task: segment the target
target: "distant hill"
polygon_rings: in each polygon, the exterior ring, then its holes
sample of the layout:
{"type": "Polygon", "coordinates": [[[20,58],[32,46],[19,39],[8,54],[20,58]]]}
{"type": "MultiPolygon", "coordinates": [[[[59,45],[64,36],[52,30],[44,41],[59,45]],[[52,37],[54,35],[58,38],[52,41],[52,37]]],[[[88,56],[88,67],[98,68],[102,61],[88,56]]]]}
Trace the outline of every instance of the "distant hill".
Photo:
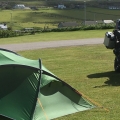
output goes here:
{"type": "Polygon", "coordinates": [[[28,6],[47,6],[49,7],[54,6],[60,4],[65,4],[67,6],[78,5],[76,4],[84,5],[84,3],[88,4],[87,5],[87,6],[100,7],[104,7],[110,5],[120,5],[120,0],[4,0],[0,0],[0,6],[6,6],[6,4],[10,7],[11,5],[18,4],[24,4],[28,6]],[[83,1],[87,1],[85,2],[83,1]]]}

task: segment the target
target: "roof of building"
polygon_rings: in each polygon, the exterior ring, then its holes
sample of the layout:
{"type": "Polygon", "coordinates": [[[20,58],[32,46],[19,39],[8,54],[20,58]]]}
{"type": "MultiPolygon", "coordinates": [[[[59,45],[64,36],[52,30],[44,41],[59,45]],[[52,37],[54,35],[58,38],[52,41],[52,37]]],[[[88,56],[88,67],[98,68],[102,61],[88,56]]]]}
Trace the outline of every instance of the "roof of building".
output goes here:
{"type": "Polygon", "coordinates": [[[0,28],[5,29],[7,29],[7,25],[5,24],[0,24],[0,28]]]}
{"type": "Polygon", "coordinates": [[[112,20],[103,20],[104,23],[114,23],[114,21],[112,20]]]}

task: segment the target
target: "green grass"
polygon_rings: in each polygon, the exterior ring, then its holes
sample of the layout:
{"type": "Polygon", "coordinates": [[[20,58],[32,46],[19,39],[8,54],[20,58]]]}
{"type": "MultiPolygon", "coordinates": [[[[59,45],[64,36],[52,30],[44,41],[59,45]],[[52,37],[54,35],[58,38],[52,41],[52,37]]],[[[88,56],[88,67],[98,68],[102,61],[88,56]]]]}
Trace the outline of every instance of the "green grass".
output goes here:
{"type": "MultiPolygon", "coordinates": [[[[37,11],[29,10],[1,10],[0,12],[1,20],[0,18],[0,23],[5,22],[6,22],[8,26],[12,26],[13,29],[19,29],[27,27],[39,27],[43,28],[47,26],[47,27],[52,28],[58,28],[58,24],[61,22],[68,22],[75,21],[81,25],[81,24],[84,20],[84,9],[68,9],[62,10],[50,8],[42,8],[37,11]]],[[[88,7],[86,9],[86,20],[95,20],[95,21],[99,20],[103,20],[107,19],[107,20],[111,19],[114,20],[119,19],[119,10],[111,10],[98,8],[88,7]]]]}
{"type": "Polygon", "coordinates": [[[18,43],[33,42],[47,41],[51,41],[64,40],[68,40],[72,39],[70,40],[78,39],[93,38],[104,38],[105,32],[109,31],[113,31],[110,29],[108,30],[95,30],[81,31],[65,32],[54,32],[42,33],[33,35],[29,35],[17,37],[3,38],[0,39],[0,44],[5,44],[18,43]]]}
{"type": "MultiPolygon", "coordinates": [[[[120,113],[119,100],[120,96],[119,92],[120,80],[120,74],[115,74],[113,67],[114,56],[111,50],[106,49],[103,45],[93,45],[89,46],[69,47],[57,48],[45,49],[17,52],[25,57],[32,59],[37,59],[41,58],[44,65],[52,72],[60,78],[65,81],[80,92],[84,94],[93,100],[103,106],[109,110],[109,112],[105,111],[104,109],[98,108],[93,109],[88,111],[80,112],[66,116],[56,119],[57,120],[119,120],[120,113]]],[[[24,27],[41,27],[47,26],[51,27],[51,22],[53,27],[57,26],[56,22],[65,21],[72,21],[76,19],[78,22],[84,19],[84,10],[71,11],[67,11],[61,10],[55,11],[51,10],[39,10],[38,12],[32,11],[13,11],[9,10],[5,11],[0,11],[0,15],[1,17],[0,22],[7,22],[10,26],[11,18],[11,12],[12,14],[12,18],[13,28],[18,29],[24,27]],[[68,15],[68,12],[73,13],[68,15]],[[71,14],[73,18],[70,18],[71,14]]],[[[19,37],[5,38],[0,39],[0,44],[20,43],[29,42],[45,41],[60,40],[78,39],[91,38],[103,38],[105,33],[108,30],[92,30],[90,31],[78,31],[74,32],[44,33],[19,37]]],[[[106,19],[114,19],[118,18],[114,15],[119,15],[119,11],[115,10],[113,11],[87,8],[87,19],[93,19],[97,20],[106,19]],[[106,14],[111,13],[116,17],[111,17],[111,15],[101,15],[102,12],[106,14]],[[95,11],[97,12],[97,14],[91,13],[95,11]]]]}
{"type": "Polygon", "coordinates": [[[109,112],[108,112],[101,108],[96,108],[88,111],[80,112],[66,116],[59,118],[55,119],[58,120],[109,120],[119,120],[120,112],[119,114],[120,109],[119,104],[120,93],[119,95],[120,87],[119,89],[120,83],[120,74],[114,72],[113,64],[114,60],[114,55],[112,51],[113,50],[106,49],[104,45],[88,45],[86,46],[66,47],[59,48],[41,49],[37,50],[25,51],[18,52],[18,53],[27,58],[33,59],[37,59],[41,58],[43,64],[52,72],[60,78],[65,81],[80,92],[91,98],[94,103],[96,102],[97,103],[103,106],[109,110],[109,112]]]}

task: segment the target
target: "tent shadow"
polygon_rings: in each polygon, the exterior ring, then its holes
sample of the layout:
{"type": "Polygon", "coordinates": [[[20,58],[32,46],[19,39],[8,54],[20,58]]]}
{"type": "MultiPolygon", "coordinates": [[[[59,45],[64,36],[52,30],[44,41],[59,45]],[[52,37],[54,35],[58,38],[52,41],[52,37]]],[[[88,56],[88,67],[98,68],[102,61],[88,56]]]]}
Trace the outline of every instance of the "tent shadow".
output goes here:
{"type": "Polygon", "coordinates": [[[98,87],[111,86],[120,86],[120,73],[116,73],[115,71],[107,71],[109,72],[98,73],[87,75],[88,78],[98,78],[107,77],[107,80],[103,83],[105,83],[105,85],[99,86],[95,86],[95,88],[98,87]]]}

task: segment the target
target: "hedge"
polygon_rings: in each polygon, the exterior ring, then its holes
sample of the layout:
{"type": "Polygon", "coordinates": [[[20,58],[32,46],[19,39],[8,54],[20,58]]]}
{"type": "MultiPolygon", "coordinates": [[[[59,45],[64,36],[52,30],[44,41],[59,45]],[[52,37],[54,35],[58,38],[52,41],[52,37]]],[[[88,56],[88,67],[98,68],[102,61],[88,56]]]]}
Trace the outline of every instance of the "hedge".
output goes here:
{"type": "Polygon", "coordinates": [[[35,35],[33,34],[38,33],[53,32],[60,32],[69,31],[73,31],[88,30],[93,30],[108,29],[114,29],[115,28],[115,24],[100,24],[96,25],[88,25],[76,27],[70,27],[56,28],[51,29],[49,28],[44,29],[40,28],[36,27],[38,28],[35,28],[31,31],[24,31],[23,29],[18,31],[12,31],[11,29],[9,30],[0,30],[0,38],[14,37],[18,36],[29,35],[27,34],[35,35]]]}

